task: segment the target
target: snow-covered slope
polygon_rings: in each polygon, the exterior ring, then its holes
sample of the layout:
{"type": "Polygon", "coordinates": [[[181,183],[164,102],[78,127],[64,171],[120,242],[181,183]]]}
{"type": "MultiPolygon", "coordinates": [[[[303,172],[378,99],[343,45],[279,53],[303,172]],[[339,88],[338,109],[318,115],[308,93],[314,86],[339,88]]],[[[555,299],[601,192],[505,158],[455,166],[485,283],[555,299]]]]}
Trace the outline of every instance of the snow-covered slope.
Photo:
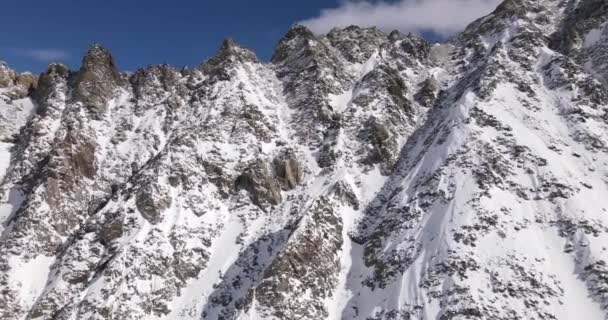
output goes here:
{"type": "Polygon", "coordinates": [[[3,64],[0,69],[0,174],[2,178],[0,264],[0,318],[9,319],[608,319],[608,149],[608,47],[608,7],[603,0],[507,0],[493,13],[474,22],[447,44],[431,44],[413,35],[351,27],[316,36],[303,26],[293,26],[278,44],[270,64],[259,61],[254,53],[227,39],[216,55],[196,68],[179,70],[167,65],[153,66],[128,74],[119,72],[111,54],[99,45],[92,45],[77,72],[55,63],[39,77],[14,72],[3,64]]]}

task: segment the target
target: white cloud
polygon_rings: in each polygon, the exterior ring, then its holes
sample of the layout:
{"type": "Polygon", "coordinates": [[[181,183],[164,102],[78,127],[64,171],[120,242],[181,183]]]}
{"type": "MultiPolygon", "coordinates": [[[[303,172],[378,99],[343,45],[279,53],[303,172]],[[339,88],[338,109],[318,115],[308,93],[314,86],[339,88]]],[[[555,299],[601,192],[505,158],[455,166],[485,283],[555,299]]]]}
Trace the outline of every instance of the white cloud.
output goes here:
{"type": "Polygon", "coordinates": [[[38,61],[47,62],[56,61],[66,59],[69,57],[69,52],[59,49],[27,49],[17,48],[13,49],[14,53],[18,55],[24,56],[38,61]]]}
{"type": "Polygon", "coordinates": [[[405,32],[415,32],[432,31],[442,35],[449,35],[463,30],[467,24],[480,17],[493,11],[502,0],[402,0],[396,3],[364,1],[351,1],[344,2],[337,8],[323,9],[318,16],[299,22],[308,27],[314,32],[318,34],[326,33],[334,27],[346,27],[352,25],[367,27],[376,26],[384,31],[399,30],[405,32]]]}

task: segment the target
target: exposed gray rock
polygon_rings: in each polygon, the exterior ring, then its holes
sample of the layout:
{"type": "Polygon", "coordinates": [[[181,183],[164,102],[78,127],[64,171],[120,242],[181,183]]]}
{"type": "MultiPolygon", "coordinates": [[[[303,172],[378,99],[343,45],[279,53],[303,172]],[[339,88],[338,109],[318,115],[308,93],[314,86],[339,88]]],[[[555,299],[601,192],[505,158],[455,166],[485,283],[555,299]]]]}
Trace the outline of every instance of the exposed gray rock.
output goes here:
{"type": "Polygon", "coordinates": [[[357,26],[352,26],[342,29],[336,28],[330,31],[327,36],[332,45],[337,48],[348,61],[355,63],[364,63],[371,57],[373,53],[381,47],[384,43],[388,42],[387,36],[376,28],[361,28],[357,26]]]}
{"type": "Polygon", "coordinates": [[[144,186],[136,194],[136,204],[139,211],[146,220],[153,224],[159,223],[163,218],[163,211],[170,207],[172,202],[171,197],[167,194],[167,190],[161,186],[152,183],[144,186]]]}
{"type": "Polygon", "coordinates": [[[426,107],[429,108],[433,106],[437,98],[439,88],[438,87],[439,85],[437,81],[434,77],[430,77],[426,80],[425,80],[421,86],[420,90],[416,93],[415,98],[417,102],[426,107]]]}
{"type": "Polygon", "coordinates": [[[5,89],[1,96],[14,100],[25,98],[30,93],[35,90],[37,86],[38,78],[34,76],[29,72],[19,73],[9,68],[4,62],[0,61],[0,88],[5,89]]]}
{"type": "Polygon", "coordinates": [[[333,188],[333,193],[338,200],[342,202],[351,206],[355,210],[360,210],[360,202],[357,197],[352,187],[346,182],[341,180],[336,183],[333,188]]]}
{"type": "Polygon", "coordinates": [[[116,87],[121,83],[121,77],[114,62],[113,58],[109,51],[98,44],[94,42],[88,50],[83,59],[81,68],[74,77],[74,98],[81,103],[98,117],[106,111],[108,101],[112,96],[116,87]]]}
{"type": "Polygon", "coordinates": [[[338,254],[342,247],[343,241],[341,237],[343,225],[341,219],[337,215],[333,205],[329,199],[322,197],[316,201],[307,217],[302,221],[299,233],[292,236],[286,247],[274,260],[270,267],[265,271],[263,280],[255,289],[255,298],[257,302],[269,310],[268,317],[310,319],[328,318],[329,312],[321,301],[330,298],[338,280],[337,273],[340,268],[338,254]]]}
{"type": "MultiPolygon", "coordinates": [[[[60,64],[54,64],[49,65],[46,72],[42,73],[39,78],[38,84],[36,90],[33,95],[34,98],[39,104],[44,105],[45,101],[52,100],[53,88],[56,83],[67,80],[70,74],[69,70],[66,65],[60,64]]],[[[44,108],[40,111],[44,112],[44,108]]]]}
{"type": "Polygon", "coordinates": [[[268,163],[258,160],[245,169],[235,180],[234,184],[236,191],[245,190],[250,193],[252,201],[261,208],[266,209],[270,206],[276,205],[280,203],[282,199],[281,192],[281,188],[279,183],[276,179],[268,163]]]}
{"type": "Polygon", "coordinates": [[[292,150],[287,150],[277,157],[273,162],[276,175],[283,190],[289,190],[293,189],[303,181],[303,170],[296,156],[292,150]]]}

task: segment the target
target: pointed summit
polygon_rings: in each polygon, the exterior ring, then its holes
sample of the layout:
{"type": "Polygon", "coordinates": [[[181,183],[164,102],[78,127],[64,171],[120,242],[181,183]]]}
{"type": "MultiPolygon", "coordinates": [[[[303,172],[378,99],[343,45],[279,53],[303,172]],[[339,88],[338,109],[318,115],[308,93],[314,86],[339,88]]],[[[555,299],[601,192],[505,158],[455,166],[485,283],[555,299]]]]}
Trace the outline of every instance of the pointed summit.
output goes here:
{"type": "Polygon", "coordinates": [[[253,61],[257,61],[258,59],[255,53],[249,49],[245,48],[239,44],[231,38],[226,38],[222,43],[222,45],[217,55],[222,55],[233,56],[238,58],[242,60],[253,61]]]}
{"type": "Polygon", "coordinates": [[[115,88],[119,85],[121,78],[116,66],[113,58],[110,52],[97,43],[93,43],[89,48],[82,60],[82,65],[75,79],[75,93],[74,97],[82,102],[86,107],[99,112],[103,112],[106,108],[106,103],[111,96],[115,88]]]}
{"type": "Polygon", "coordinates": [[[0,89],[1,87],[0,93],[6,97],[10,97],[10,99],[19,99],[25,97],[31,90],[36,89],[38,78],[27,72],[19,73],[12,69],[4,62],[0,60],[0,89]]]}
{"type": "Polygon", "coordinates": [[[298,24],[294,24],[279,42],[273,54],[271,61],[275,63],[282,61],[296,48],[299,48],[304,42],[315,38],[315,36],[310,29],[303,25],[298,24]]]}
{"type": "Polygon", "coordinates": [[[11,69],[9,67],[6,62],[2,61],[0,61],[0,88],[5,88],[12,84],[15,72],[11,69]]]}
{"type": "Polygon", "coordinates": [[[238,50],[236,49],[240,47],[232,38],[227,38],[223,40],[222,45],[220,49],[220,51],[228,50],[229,51],[233,51],[238,50]]]}
{"type": "Polygon", "coordinates": [[[205,65],[209,64],[216,66],[228,61],[232,62],[236,61],[243,62],[248,61],[253,62],[258,61],[258,59],[254,52],[240,45],[231,38],[226,38],[223,42],[218,52],[211,58],[206,61],[205,65]]]}
{"type": "Polygon", "coordinates": [[[70,71],[66,65],[59,63],[50,64],[45,72],[40,74],[37,87],[32,97],[42,105],[45,99],[46,100],[53,90],[52,91],[53,86],[60,82],[67,80],[70,74],[70,71]]]}
{"type": "Polygon", "coordinates": [[[232,39],[228,38],[223,41],[223,42],[219,50],[215,55],[204,62],[201,67],[204,72],[223,80],[227,80],[229,77],[227,70],[232,66],[238,63],[253,62],[259,62],[259,61],[255,53],[248,49],[241,46],[232,39]]]}
{"type": "Polygon", "coordinates": [[[114,79],[117,80],[121,77],[118,72],[113,58],[109,50],[103,47],[98,43],[93,43],[89,48],[83,58],[82,64],[81,71],[86,71],[101,72],[114,79]]]}
{"type": "Polygon", "coordinates": [[[289,30],[284,37],[284,39],[292,39],[296,37],[303,37],[307,38],[314,37],[314,33],[307,27],[303,25],[299,24],[295,24],[291,26],[289,30]]]}

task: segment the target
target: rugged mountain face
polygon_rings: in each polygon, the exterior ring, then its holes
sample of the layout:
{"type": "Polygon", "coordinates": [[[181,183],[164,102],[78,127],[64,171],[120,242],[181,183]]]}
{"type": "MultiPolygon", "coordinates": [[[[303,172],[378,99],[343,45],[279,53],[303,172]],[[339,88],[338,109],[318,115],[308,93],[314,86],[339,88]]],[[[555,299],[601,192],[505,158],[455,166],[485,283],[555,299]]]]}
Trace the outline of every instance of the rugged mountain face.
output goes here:
{"type": "Polygon", "coordinates": [[[152,66],[130,74],[119,72],[109,51],[96,44],[90,48],[77,72],[55,63],[38,77],[18,73],[0,64],[0,176],[1,182],[0,319],[608,319],[608,42],[608,7],[603,0],[507,0],[493,13],[472,23],[464,32],[445,44],[431,44],[415,36],[356,27],[332,30],[327,36],[316,36],[302,26],[294,25],[280,42],[270,63],[260,62],[254,53],[227,39],[217,54],[196,68],[179,70],[167,65],[152,66]]]}

